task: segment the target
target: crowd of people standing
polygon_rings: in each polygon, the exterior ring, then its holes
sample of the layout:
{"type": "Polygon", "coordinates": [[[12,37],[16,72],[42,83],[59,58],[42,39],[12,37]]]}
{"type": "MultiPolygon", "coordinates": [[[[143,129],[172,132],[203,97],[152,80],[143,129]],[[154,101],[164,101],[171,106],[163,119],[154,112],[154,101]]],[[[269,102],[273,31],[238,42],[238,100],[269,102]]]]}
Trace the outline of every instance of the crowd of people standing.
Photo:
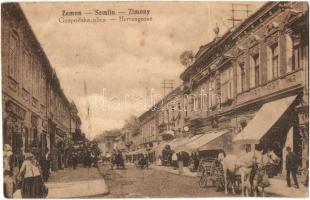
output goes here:
{"type": "Polygon", "coordinates": [[[23,152],[22,155],[17,158],[14,154],[10,145],[6,144],[4,146],[3,158],[4,180],[4,193],[5,197],[9,198],[13,198],[13,195],[16,190],[20,189],[21,191],[22,198],[43,198],[47,196],[48,190],[44,183],[48,179],[50,168],[50,163],[49,153],[47,149],[44,155],[35,153],[23,152]]]}
{"type": "MultiPolygon", "coordinates": [[[[43,198],[47,196],[48,190],[44,183],[44,182],[48,181],[51,172],[52,160],[51,155],[49,149],[45,149],[44,152],[38,150],[34,148],[26,152],[23,151],[19,153],[13,153],[12,147],[8,144],[4,145],[3,155],[4,193],[5,197],[9,198],[13,198],[13,194],[19,189],[22,197],[23,198],[43,198]]],[[[58,169],[62,169],[65,167],[73,167],[75,170],[80,162],[85,167],[89,167],[96,166],[98,160],[101,152],[96,144],[91,143],[82,146],[76,149],[72,147],[68,153],[68,158],[66,161],[66,165],[58,168],[58,169]]]]}
{"type": "Polygon", "coordinates": [[[113,169],[115,165],[117,168],[118,169],[122,168],[123,169],[125,168],[124,159],[121,151],[120,150],[116,150],[114,149],[111,156],[111,164],[112,164],[111,168],[113,169]]]}

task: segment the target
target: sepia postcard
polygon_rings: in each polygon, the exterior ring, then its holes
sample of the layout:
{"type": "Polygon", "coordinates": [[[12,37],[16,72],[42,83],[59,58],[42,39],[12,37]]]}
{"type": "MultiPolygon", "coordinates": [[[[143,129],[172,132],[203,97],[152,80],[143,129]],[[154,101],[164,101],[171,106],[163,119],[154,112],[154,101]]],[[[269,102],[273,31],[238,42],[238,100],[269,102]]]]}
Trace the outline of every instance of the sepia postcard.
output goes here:
{"type": "Polygon", "coordinates": [[[307,1],[250,1],[173,1],[144,1],[130,2],[123,1],[85,2],[1,2],[1,48],[3,191],[4,198],[108,198],[247,197],[308,197],[309,144],[309,6],[307,1]]]}

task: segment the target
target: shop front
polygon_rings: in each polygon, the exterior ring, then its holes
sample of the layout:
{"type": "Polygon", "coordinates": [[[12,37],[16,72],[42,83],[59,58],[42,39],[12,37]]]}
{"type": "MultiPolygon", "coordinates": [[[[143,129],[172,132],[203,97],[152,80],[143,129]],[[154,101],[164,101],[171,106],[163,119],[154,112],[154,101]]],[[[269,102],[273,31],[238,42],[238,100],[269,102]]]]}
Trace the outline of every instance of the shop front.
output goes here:
{"type": "Polygon", "coordinates": [[[261,150],[265,153],[270,150],[274,151],[274,153],[282,160],[276,170],[278,172],[276,173],[285,172],[286,146],[291,147],[298,157],[298,163],[300,167],[302,167],[303,153],[302,154],[303,149],[302,144],[303,144],[298,121],[298,115],[295,108],[298,99],[297,95],[287,97],[283,98],[264,104],[258,111],[250,122],[233,140],[234,142],[235,150],[240,149],[247,145],[251,146],[251,150],[261,150]]]}
{"type": "Polygon", "coordinates": [[[15,167],[19,168],[21,165],[22,158],[22,154],[24,149],[24,140],[23,135],[26,130],[24,127],[26,116],[26,110],[21,107],[9,99],[5,104],[5,112],[3,116],[3,144],[8,144],[12,147],[13,153],[13,167],[15,167]]]}

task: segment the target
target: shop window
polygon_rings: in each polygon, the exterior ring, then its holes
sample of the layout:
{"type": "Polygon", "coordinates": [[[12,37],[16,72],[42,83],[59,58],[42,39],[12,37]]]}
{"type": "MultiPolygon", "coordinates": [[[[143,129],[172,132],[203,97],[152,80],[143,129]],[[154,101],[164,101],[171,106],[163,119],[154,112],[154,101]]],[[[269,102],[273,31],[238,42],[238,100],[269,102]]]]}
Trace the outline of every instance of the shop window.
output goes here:
{"type": "Polygon", "coordinates": [[[29,139],[30,139],[30,142],[29,143],[31,147],[36,147],[38,142],[37,137],[38,137],[37,130],[36,128],[32,128],[31,131],[31,135],[29,139]]]}

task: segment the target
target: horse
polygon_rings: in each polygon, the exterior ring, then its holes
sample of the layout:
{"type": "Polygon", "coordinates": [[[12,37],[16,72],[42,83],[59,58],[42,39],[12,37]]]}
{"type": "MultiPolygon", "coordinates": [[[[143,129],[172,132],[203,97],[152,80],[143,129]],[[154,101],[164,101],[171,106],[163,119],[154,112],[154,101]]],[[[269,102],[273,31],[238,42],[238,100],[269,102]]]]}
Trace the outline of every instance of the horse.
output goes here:
{"type": "MultiPolygon", "coordinates": [[[[251,185],[250,181],[251,171],[252,173],[252,168],[255,164],[259,164],[261,166],[267,165],[267,163],[274,164],[280,159],[272,152],[268,154],[263,155],[262,152],[258,151],[252,151],[254,152],[249,152],[239,156],[228,154],[225,158],[223,153],[220,153],[218,156],[219,161],[222,163],[224,174],[225,190],[225,194],[228,195],[227,188],[228,179],[227,174],[233,175],[231,176],[240,175],[241,177],[241,186],[242,196],[244,196],[244,191],[246,192],[246,196],[248,196],[248,190],[250,185],[251,185]]],[[[232,182],[232,190],[233,194],[235,193],[234,189],[233,178],[230,177],[230,181],[232,182]]],[[[253,183],[254,187],[255,188],[257,188],[259,184],[257,182],[253,183]]],[[[254,194],[257,195],[257,193],[254,194]]]]}
{"type": "Polygon", "coordinates": [[[259,156],[256,157],[256,164],[255,175],[253,179],[253,185],[254,195],[256,198],[259,187],[263,188],[262,189],[262,196],[265,196],[264,192],[264,188],[270,185],[270,184],[267,177],[268,177],[267,170],[268,167],[274,165],[278,165],[280,162],[280,158],[272,151],[270,151],[265,154],[262,154],[261,157],[259,156]]]}
{"type": "Polygon", "coordinates": [[[221,152],[221,155],[219,155],[219,161],[222,163],[224,175],[224,180],[225,192],[226,196],[228,194],[227,190],[228,180],[228,174],[230,175],[229,178],[230,183],[231,181],[232,187],[232,193],[235,194],[234,185],[234,178],[232,178],[232,176],[239,175],[241,176],[241,184],[242,196],[244,196],[245,179],[248,174],[250,173],[250,169],[249,166],[251,165],[247,165],[244,161],[242,164],[243,159],[239,159],[239,157],[235,155],[229,154],[225,157],[224,157],[221,152]]]}

